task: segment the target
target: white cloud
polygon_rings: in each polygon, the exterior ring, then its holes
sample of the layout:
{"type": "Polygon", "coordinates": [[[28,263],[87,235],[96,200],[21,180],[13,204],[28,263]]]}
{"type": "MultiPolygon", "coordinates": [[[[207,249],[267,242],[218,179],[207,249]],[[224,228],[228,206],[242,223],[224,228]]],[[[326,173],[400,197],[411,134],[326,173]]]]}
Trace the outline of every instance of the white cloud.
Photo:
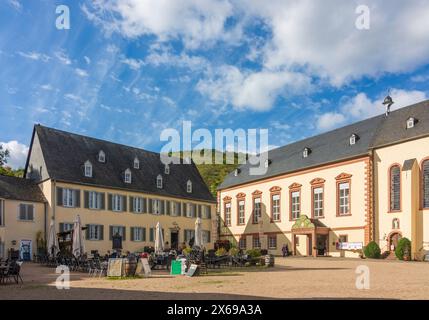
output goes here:
{"type": "Polygon", "coordinates": [[[52,85],[48,84],[43,84],[45,85],[41,85],[40,88],[44,90],[49,91],[53,90],[53,89],[52,85]]]}
{"type": "Polygon", "coordinates": [[[71,61],[68,56],[64,52],[60,51],[54,53],[55,57],[62,63],[66,65],[70,65],[71,63],[71,61]]]}
{"type": "Polygon", "coordinates": [[[218,102],[231,103],[235,109],[250,109],[258,111],[269,110],[279,94],[295,94],[302,93],[308,90],[311,85],[311,79],[302,74],[286,71],[268,71],[268,70],[256,72],[242,73],[237,67],[231,66],[223,66],[215,71],[215,74],[205,79],[200,80],[197,85],[199,92],[207,96],[212,100],[218,102]]]}
{"type": "Polygon", "coordinates": [[[51,59],[48,55],[41,53],[33,51],[29,52],[25,52],[20,51],[16,52],[21,56],[25,58],[37,61],[40,61],[38,60],[45,62],[49,61],[51,59]]]}
{"type": "Polygon", "coordinates": [[[91,63],[91,59],[87,56],[84,56],[84,58],[85,62],[89,65],[91,63]]]}
{"type": "Polygon", "coordinates": [[[81,77],[87,77],[89,76],[87,72],[87,71],[84,70],[79,68],[76,68],[75,71],[76,74],[81,77]]]}
{"type": "Polygon", "coordinates": [[[133,38],[144,35],[154,34],[162,41],[181,37],[188,48],[189,47],[193,48],[205,43],[222,39],[228,39],[240,31],[234,30],[226,32],[224,26],[226,21],[233,13],[233,7],[228,0],[220,0],[216,1],[208,0],[190,0],[176,1],[160,0],[156,1],[144,0],[116,0],[112,1],[104,0],[100,0],[92,3],[92,7],[81,6],[88,19],[92,20],[94,23],[102,25],[108,33],[116,31],[127,37],[133,38]],[[114,13],[106,16],[106,12],[114,13]]]}
{"type": "Polygon", "coordinates": [[[346,117],[343,114],[334,112],[327,112],[327,113],[320,115],[317,119],[318,129],[323,131],[326,130],[330,129],[334,127],[337,127],[342,124],[346,121],[346,117]]]}
{"type": "Polygon", "coordinates": [[[144,63],[142,60],[138,59],[129,58],[125,58],[120,61],[120,62],[127,65],[132,69],[134,70],[138,70],[144,63]]]}
{"type": "Polygon", "coordinates": [[[15,140],[12,140],[8,142],[0,142],[0,143],[3,147],[3,149],[5,149],[9,150],[10,154],[10,156],[6,165],[9,166],[14,169],[23,168],[25,165],[26,160],[29,149],[29,147],[23,144],[22,144],[15,140]]]}
{"type": "Polygon", "coordinates": [[[17,0],[8,0],[8,3],[16,9],[16,10],[21,11],[22,7],[22,4],[17,0]]]}
{"type": "Polygon", "coordinates": [[[264,65],[268,68],[288,67],[299,66],[305,68],[307,72],[327,79],[334,85],[339,86],[354,79],[364,76],[376,77],[386,72],[394,73],[408,71],[427,63],[429,55],[429,43],[426,39],[429,31],[429,8],[425,2],[379,1],[368,4],[370,8],[370,30],[358,30],[355,26],[355,21],[358,16],[355,12],[356,7],[362,3],[358,0],[348,1],[337,0],[323,1],[305,1],[272,1],[269,6],[261,1],[245,1],[247,15],[262,17],[272,32],[272,37],[264,49],[264,65]]]}
{"type": "MultiPolygon", "coordinates": [[[[343,124],[368,118],[381,114],[385,112],[385,108],[382,104],[385,94],[379,95],[376,99],[372,100],[364,93],[359,93],[351,98],[346,100],[344,104],[340,108],[340,112],[330,112],[322,114],[317,117],[317,125],[318,129],[323,131],[337,127],[343,124]]],[[[424,91],[412,90],[392,89],[390,94],[395,102],[391,107],[391,111],[428,99],[427,95],[424,91]]]]}

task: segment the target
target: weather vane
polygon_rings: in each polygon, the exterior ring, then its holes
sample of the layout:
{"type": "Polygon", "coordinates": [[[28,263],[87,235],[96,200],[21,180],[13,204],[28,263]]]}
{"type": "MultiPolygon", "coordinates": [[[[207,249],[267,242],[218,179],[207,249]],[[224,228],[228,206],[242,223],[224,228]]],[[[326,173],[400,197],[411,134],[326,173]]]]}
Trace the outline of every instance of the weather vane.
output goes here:
{"type": "Polygon", "coordinates": [[[395,103],[390,95],[390,90],[389,88],[388,94],[384,99],[383,103],[382,104],[386,106],[386,111],[385,113],[386,117],[389,115],[391,106],[395,103]]]}

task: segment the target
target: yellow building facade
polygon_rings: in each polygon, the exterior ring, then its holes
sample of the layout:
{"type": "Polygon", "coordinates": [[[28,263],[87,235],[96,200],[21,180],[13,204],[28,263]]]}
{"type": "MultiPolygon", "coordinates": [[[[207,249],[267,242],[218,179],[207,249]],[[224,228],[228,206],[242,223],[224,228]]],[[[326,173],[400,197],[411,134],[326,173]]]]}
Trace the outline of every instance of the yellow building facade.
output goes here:
{"type": "Polygon", "coordinates": [[[429,102],[425,101],[392,112],[294,143],[268,152],[265,175],[251,177],[248,164],[243,165],[229,175],[218,189],[218,200],[221,224],[221,238],[230,240],[243,249],[261,248],[278,255],[282,254],[282,249],[286,244],[289,251],[297,255],[321,255],[358,257],[360,249],[370,241],[376,241],[385,255],[392,254],[400,238],[407,237],[412,243],[412,259],[425,260],[429,253],[429,229],[428,225],[429,197],[429,102]]]}

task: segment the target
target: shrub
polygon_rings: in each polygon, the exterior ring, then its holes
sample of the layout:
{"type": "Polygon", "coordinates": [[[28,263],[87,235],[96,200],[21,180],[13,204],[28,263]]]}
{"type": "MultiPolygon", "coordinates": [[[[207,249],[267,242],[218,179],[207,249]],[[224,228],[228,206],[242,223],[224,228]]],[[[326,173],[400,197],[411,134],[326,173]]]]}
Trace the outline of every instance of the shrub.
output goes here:
{"type": "Polygon", "coordinates": [[[229,252],[231,256],[237,256],[239,252],[239,249],[235,247],[232,247],[229,252]]]}
{"type": "Polygon", "coordinates": [[[409,256],[410,256],[411,250],[411,241],[407,238],[403,237],[405,238],[401,238],[398,242],[398,244],[395,250],[395,253],[396,257],[400,260],[404,260],[404,256],[408,255],[409,256]]]}
{"type": "Polygon", "coordinates": [[[216,254],[215,252],[216,256],[222,256],[226,255],[227,251],[225,248],[221,247],[222,248],[217,249],[216,254]]]}
{"type": "Polygon", "coordinates": [[[379,259],[381,254],[381,251],[379,245],[374,241],[372,241],[368,243],[368,244],[364,249],[364,253],[367,258],[379,259]]]}
{"type": "Polygon", "coordinates": [[[256,258],[261,256],[261,250],[259,249],[249,249],[251,250],[247,250],[246,253],[248,255],[252,258],[256,258]]]}

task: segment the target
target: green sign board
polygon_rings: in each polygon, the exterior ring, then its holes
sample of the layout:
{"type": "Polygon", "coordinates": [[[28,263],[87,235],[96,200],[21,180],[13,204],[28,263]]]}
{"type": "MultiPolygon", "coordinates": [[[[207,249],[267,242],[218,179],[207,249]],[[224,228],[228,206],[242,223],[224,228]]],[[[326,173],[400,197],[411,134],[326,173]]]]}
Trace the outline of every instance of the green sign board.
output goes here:
{"type": "Polygon", "coordinates": [[[171,274],[174,275],[181,275],[182,271],[182,261],[180,260],[173,260],[171,263],[171,274]]]}

